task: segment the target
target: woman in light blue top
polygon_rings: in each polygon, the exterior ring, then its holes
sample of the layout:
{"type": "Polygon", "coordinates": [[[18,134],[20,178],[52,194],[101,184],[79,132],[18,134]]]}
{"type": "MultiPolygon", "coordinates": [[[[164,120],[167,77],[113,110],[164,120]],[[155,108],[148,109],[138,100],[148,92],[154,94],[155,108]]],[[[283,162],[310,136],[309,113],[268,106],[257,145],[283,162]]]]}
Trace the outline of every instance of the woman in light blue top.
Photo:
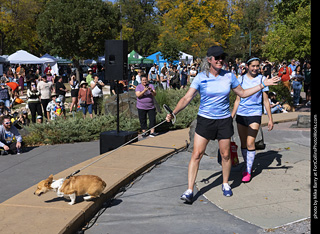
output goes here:
{"type": "MultiPolygon", "coordinates": [[[[273,128],[273,121],[271,113],[270,105],[267,92],[269,91],[269,87],[264,87],[263,89],[256,93],[251,96],[245,98],[237,96],[232,113],[232,117],[237,115],[236,119],[238,131],[240,137],[241,145],[241,150],[244,160],[246,164],[246,169],[243,173],[242,182],[249,182],[251,178],[252,167],[256,152],[255,149],[255,139],[257,135],[261,122],[261,118],[263,111],[263,105],[264,105],[268,115],[269,120],[268,125],[268,129],[270,132],[273,128]]],[[[247,66],[248,72],[244,75],[238,78],[240,84],[243,89],[248,89],[256,86],[257,85],[262,84],[266,82],[266,77],[259,74],[260,58],[253,57],[248,60],[246,66],[247,66]]]]}
{"type": "MultiPolygon", "coordinates": [[[[251,95],[270,85],[276,85],[280,79],[276,77],[267,80],[249,89],[243,89],[240,84],[235,75],[222,69],[224,59],[226,55],[220,46],[211,46],[207,52],[207,57],[203,60],[202,67],[202,71],[195,78],[186,94],[178,103],[172,113],[176,115],[186,107],[198,92],[201,96],[196,128],[194,138],[194,146],[188,169],[188,189],[182,194],[181,199],[189,203],[193,201],[193,189],[199,166],[200,161],[205,151],[207,145],[210,140],[218,140],[220,152],[222,157],[222,174],[223,178],[222,191],[224,196],[232,196],[231,188],[228,183],[232,163],[230,157],[230,139],[233,134],[233,127],[231,115],[229,108],[229,94],[231,89],[238,95],[243,98],[251,95]]],[[[173,118],[173,114],[168,114],[166,119],[169,121],[173,118]]]]}

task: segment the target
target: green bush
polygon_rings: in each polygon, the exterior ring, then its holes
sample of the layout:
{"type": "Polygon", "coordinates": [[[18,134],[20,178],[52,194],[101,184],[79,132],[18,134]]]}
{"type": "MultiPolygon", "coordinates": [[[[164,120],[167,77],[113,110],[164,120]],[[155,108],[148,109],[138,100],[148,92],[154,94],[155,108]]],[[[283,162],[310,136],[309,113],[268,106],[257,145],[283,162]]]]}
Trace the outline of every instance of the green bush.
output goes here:
{"type": "MultiPolygon", "coordinates": [[[[24,140],[27,145],[52,144],[70,143],[77,142],[89,141],[99,139],[100,133],[105,131],[112,130],[116,129],[116,117],[109,115],[105,115],[101,116],[97,116],[92,120],[88,118],[84,120],[82,117],[78,117],[63,119],[59,119],[52,121],[47,124],[32,124],[25,128],[29,134],[24,137],[24,140]]],[[[125,118],[123,114],[120,117],[120,126],[121,130],[133,130],[137,129],[139,125],[139,120],[130,118],[125,118]]]]}
{"type": "MultiPolygon", "coordinates": [[[[57,119],[46,124],[32,124],[24,129],[29,133],[24,138],[26,145],[56,144],[89,141],[99,139],[100,132],[108,131],[116,129],[116,116],[109,115],[95,116],[92,120],[88,117],[84,120],[82,117],[82,113],[78,112],[74,117],[67,117],[67,119],[57,119]]],[[[179,114],[175,125],[169,124],[171,123],[161,125],[157,130],[159,132],[176,129],[180,129],[188,127],[197,115],[199,103],[199,95],[197,95],[187,108],[179,114]]],[[[181,98],[186,94],[187,90],[162,90],[158,89],[156,99],[162,111],[156,115],[157,123],[159,123],[165,119],[167,113],[162,108],[163,104],[166,104],[173,109],[181,98]]],[[[139,119],[129,117],[124,113],[120,113],[120,130],[127,131],[140,131],[140,126],[139,119]]]]}

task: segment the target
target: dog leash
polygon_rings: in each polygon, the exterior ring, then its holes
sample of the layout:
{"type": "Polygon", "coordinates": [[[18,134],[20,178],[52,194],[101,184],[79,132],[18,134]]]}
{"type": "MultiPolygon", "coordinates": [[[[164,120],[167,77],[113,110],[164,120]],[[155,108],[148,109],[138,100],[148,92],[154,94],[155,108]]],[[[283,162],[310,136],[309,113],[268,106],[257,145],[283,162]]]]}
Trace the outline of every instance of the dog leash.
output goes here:
{"type": "MultiPolygon", "coordinates": [[[[102,155],[103,156],[99,158],[85,166],[78,170],[72,173],[68,176],[65,178],[68,179],[73,176],[77,174],[81,171],[94,164],[101,160],[107,156],[111,154],[129,144],[137,139],[138,139],[138,137],[143,135],[150,131],[154,128],[154,129],[159,126],[167,122],[167,120],[163,120],[163,121],[141,134],[127,142],[126,143],[111,151],[102,155]]],[[[175,124],[176,120],[176,117],[172,110],[165,104],[164,103],[163,107],[167,113],[173,115],[173,119],[171,120],[172,124],[175,124]]]]}

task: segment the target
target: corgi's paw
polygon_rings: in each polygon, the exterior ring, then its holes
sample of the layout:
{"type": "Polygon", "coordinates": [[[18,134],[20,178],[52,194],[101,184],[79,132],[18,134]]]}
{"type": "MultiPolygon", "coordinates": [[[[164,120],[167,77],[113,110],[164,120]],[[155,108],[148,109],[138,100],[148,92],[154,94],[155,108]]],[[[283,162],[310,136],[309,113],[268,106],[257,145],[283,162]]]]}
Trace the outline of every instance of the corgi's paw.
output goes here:
{"type": "Polygon", "coordinates": [[[82,198],[87,201],[93,198],[90,196],[86,196],[82,198]]]}

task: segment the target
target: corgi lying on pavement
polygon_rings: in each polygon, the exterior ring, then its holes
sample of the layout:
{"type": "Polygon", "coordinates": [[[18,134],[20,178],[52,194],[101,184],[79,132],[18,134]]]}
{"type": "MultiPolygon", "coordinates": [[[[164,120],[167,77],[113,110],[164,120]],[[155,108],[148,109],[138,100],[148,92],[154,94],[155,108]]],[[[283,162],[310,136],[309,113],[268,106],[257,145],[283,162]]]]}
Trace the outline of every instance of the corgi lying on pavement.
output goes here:
{"type": "Polygon", "coordinates": [[[88,196],[83,197],[85,201],[94,198],[99,197],[106,186],[106,184],[100,177],[92,175],[85,175],[73,176],[68,179],[63,178],[58,180],[53,180],[53,175],[50,175],[47,179],[39,182],[37,186],[37,190],[33,194],[40,196],[48,191],[53,190],[57,192],[57,196],[60,197],[68,196],[71,200],[70,205],[75,204],[76,196],[79,196],[87,194],[88,196]]]}

